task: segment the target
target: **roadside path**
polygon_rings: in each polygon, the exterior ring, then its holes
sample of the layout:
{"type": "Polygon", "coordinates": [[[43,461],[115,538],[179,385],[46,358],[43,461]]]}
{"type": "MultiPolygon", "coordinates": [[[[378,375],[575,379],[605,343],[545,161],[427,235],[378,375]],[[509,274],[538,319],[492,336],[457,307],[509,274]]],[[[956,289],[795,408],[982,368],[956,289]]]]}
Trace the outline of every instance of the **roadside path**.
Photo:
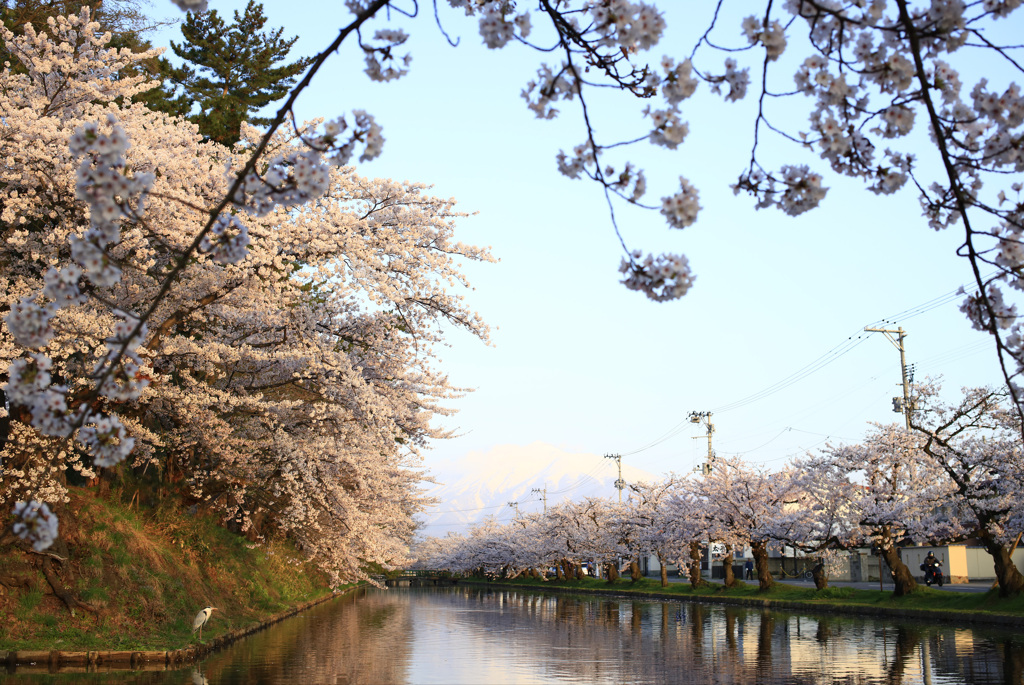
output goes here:
{"type": "MultiPolygon", "coordinates": [[[[954,592],[983,593],[992,589],[992,581],[972,581],[968,583],[956,584],[945,584],[940,588],[933,585],[931,588],[954,592]]],[[[829,580],[829,587],[850,587],[865,590],[879,590],[879,581],[858,582],[839,581],[829,580]]],[[[796,587],[811,588],[815,585],[811,580],[788,578],[775,578],[775,582],[784,583],[796,587]]],[[[669,575],[669,582],[676,583],[689,583],[689,578],[669,575]]],[[[893,591],[893,583],[883,581],[882,591],[893,591]]],[[[720,578],[708,582],[722,584],[720,578]]],[[[648,578],[657,580],[657,576],[648,576],[648,578]]],[[[757,583],[755,581],[744,581],[750,583],[757,583]]]]}

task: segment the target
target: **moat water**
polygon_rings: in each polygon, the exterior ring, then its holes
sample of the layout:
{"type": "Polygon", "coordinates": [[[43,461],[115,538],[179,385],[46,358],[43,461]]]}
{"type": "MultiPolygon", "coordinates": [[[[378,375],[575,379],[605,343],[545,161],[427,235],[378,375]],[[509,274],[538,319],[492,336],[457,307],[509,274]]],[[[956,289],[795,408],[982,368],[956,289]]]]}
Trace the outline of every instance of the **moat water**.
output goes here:
{"type": "Polygon", "coordinates": [[[67,682],[238,685],[331,683],[372,685],[441,683],[446,685],[520,683],[610,684],[721,683],[796,684],[881,684],[1024,683],[1024,636],[1015,630],[823,615],[814,616],[675,602],[457,587],[367,590],[329,602],[242,641],[195,666],[180,670],[50,674],[21,669],[12,674],[0,673],[0,681],[15,683],[62,683],[67,682]]]}

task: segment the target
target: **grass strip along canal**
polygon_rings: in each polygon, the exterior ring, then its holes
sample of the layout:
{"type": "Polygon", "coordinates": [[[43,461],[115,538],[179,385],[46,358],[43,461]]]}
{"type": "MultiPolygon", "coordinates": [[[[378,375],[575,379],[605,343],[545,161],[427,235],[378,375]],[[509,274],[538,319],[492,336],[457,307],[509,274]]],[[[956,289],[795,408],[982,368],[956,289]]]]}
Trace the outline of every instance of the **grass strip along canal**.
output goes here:
{"type": "Polygon", "coordinates": [[[662,588],[660,581],[646,578],[635,581],[625,578],[612,582],[595,578],[562,581],[519,578],[509,580],[465,577],[458,580],[459,584],[467,584],[561,592],[572,592],[732,605],[766,609],[835,614],[839,613],[971,624],[987,624],[1024,627],[1024,596],[1001,598],[996,590],[973,592],[959,592],[921,587],[906,596],[895,597],[892,592],[841,586],[822,589],[777,581],[768,591],[761,591],[757,584],[748,584],[740,581],[732,588],[713,582],[694,588],[687,583],[673,582],[662,588]]]}

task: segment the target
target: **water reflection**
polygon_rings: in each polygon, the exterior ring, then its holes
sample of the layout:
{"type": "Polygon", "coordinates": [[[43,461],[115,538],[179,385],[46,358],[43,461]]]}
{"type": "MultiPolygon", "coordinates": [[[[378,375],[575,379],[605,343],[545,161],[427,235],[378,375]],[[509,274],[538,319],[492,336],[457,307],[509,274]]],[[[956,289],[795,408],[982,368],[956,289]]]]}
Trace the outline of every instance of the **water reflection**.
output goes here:
{"type": "MultiPolygon", "coordinates": [[[[705,605],[533,593],[458,587],[452,588],[370,591],[338,600],[284,622],[208,659],[196,669],[162,673],[88,674],[90,683],[207,683],[211,685],[301,683],[386,684],[409,683],[653,683],[895,684],[1024,683],[1024,641],[1013,632],[828,616],[813,617],[705,605]]],[[[65,677],[19,674],[11,682],[64,682],[65,677]]]]}

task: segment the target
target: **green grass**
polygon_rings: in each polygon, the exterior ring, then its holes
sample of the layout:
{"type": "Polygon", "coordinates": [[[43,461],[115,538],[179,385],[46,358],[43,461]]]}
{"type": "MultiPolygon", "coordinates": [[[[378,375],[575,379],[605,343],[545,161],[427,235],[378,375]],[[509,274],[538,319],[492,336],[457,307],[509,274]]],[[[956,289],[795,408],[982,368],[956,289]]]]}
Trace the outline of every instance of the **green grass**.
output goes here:
{"type": "Polygon", "coordinates": [[[12,617],[0,632],[0,650],[160,650],[181,648],[193,643],[192,621],[199,609],[210,604],[220,609],[204,630],[204,641],[241,627],[250,626],[299,603],[327,595],[331,589],[321,573],[301,563],[301,554],[286,542],[257,547],[218,525],[214,516],[188,515],[171,504],[153,509],[130,510],[116,499],[97,498],[93,492],[71,489],[71,508],[76,511],[76,528],[60,531],[73,553],[61,573],[78,598],[102,608],[97,614],[79,610],[72,615],[59,599],[42,591],[47,583],[29,561],[12,553],[0,556],[5,572],[33,578],[35,588],[0,594],[0,615],[12,617]]]}
{"type": "MultiPolygon", "coordinates": [[[[719,584],[710,584],[694,590],[688,583],[671,583],[663,589],[659,580],[643,579],[634,583],[627,578],[611,584],[604,580],[593,578],[570,581],[528,579],[522,578],[509,581],[493,581],[494,583],[542,589],[557,587],[592,592],[608,592],[618,594],[651,594],[668,598],[726,598],[754,606],[813,608],[819,607],[832,611],[848,608],[852,611],[876,610],[882,613],[907,613],[912,614],[934,612],[946,615],[962,615],[977,619],[984,616],[1015,617],[1024,622],[1024,596],[1009,599],[1001,598],[995,590],[983,593],[967,593],[943,591],[922,587],[909,595],[897,598],[889,591],[865,590],[847,587],[828,588],[820,590],[777,583],[769,591],[761,592],[757,584],[742,583],[731,589],[719,584]]],[[[484,582],[468,578],[467,582],[484,582]]]]}

